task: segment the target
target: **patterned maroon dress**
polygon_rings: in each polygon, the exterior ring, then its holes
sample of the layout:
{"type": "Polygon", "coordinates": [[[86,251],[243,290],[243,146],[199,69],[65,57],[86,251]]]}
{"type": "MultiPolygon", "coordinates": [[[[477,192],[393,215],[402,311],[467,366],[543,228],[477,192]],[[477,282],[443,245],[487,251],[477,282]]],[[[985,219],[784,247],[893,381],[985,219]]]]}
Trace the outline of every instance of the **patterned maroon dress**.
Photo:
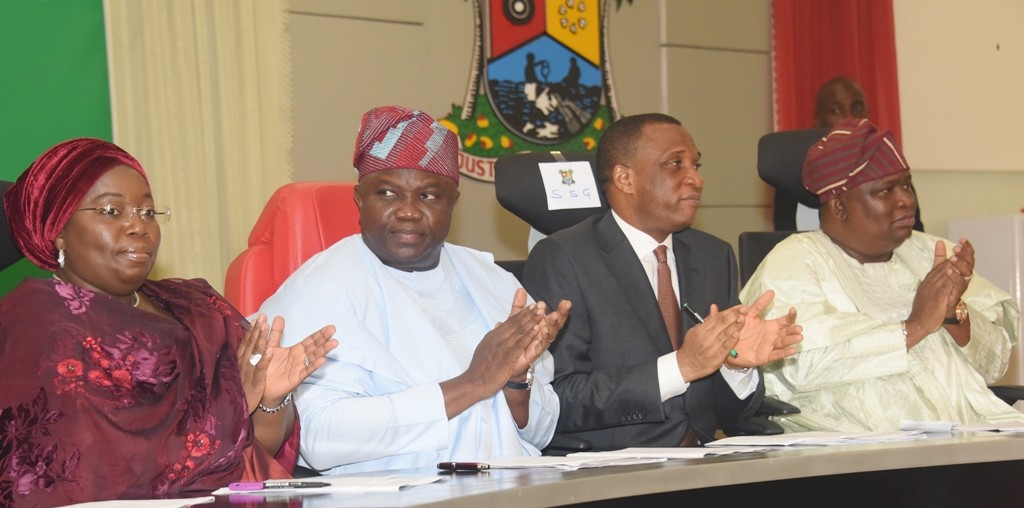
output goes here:
{"type": "Polygon", "coordinates": [[[183,496],[187,491],[210,491],[234,481],[287,476],[294,465],[298,446],[298,426],[274,459],[255,442],[234,352],[249,323],[205,281],[172,279],[145,282],[141,291],[176,319],[172,320],[131,307],[122,301],[57,280],[27,279],[0,302],[0,505],[49,506],[94,500],[183,496]]]}

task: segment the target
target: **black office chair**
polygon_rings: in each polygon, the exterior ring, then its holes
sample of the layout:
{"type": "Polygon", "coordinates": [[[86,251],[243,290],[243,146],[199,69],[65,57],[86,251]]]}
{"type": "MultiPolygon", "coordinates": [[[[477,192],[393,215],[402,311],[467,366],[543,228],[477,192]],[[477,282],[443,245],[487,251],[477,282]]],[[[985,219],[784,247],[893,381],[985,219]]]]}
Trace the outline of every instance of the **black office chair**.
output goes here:
{"type": "Polygon", "coordinates": [[[777,244],[796,231],[768,231],[766,232],[742,232],[738,238],[738,255],[740,282],[740,287],[744,286],[756,270],[760,263],[777,244]]]}
{"type": "Polygon", "coordinates": [[[762,136],[758,144],[757,167],[759,177],[775,189],[773,216],[774,230],[779,231],[796,231],[797,203],[816,209],[820,207],[818,198],[804,188],[801,177],[803,161],[809,148],[828,133],[828,129],[809,129],[803,130],[776,132],[762,136]]]}
{"type": "Polygon", "coordinates": [[[607,201],[603,192],[599,192],[600,207],[560,210],[549,210],[541,174],[537,165],[543,163],[584,161],[590,163],[592,170],[596,161],[593,153],[563,152],[540,152],[538,153],[523,153],[499,157],[495,164],[495,191],[498,202],[506,209],[543,234],[548,235],[576,224],[590,216],[606,212],[608,208],[607,201]]]}
{"type": "Polygon", "coordinates": [[[740,234],[738,245],[738,258],[740,269],[740,286],[744,286],[764,258],[777,243],[796,231],[796,209],[798,203],[816,209],[820,207],[818,197],[807,190],[802,183],[802,165],[807,152],[811,146],[828,133],[826,128],[769,133],[761,137],[758,143],[757,160],[757,169],[759,177],[775,189],[773,219],[775,232],[745,232],[740,234]]]}
{"type": "MultiPolygon", "coordinates": [[[[603,192],[598,189],[600,206],[591,208],[549,210],[542,177],[537,165],[542,163],[586,161],[593,169],[595,162],[594,154],[577,152],[539,152],[537,153],[523,153],[499,157],[495,164],[495,193],[499,204],[545,236],[574,225],[592,215],[603,213],[609,208],[603,192]]],[[[496,263],[501,266],[521,280],[525,266],[525,260],[503,260],[496,263]]]]}
{"type": "MultiPolygon", "coordinates": [[[[0,270],[4,269],[24,257],[20,250],[15,246],[11,237],[7,220],[6,212],[0,201],[0,270]]],[[[0,199],[13,182],[0,181],[0,199]]]]}
{"type": "MultiPolygon", "coordinates": [[[[582,153],[543,152],[539,153],[524,153],[501,157],[495,163],[495,193],[500,204],[542,234],[548,235],[576,224],[593,215],[604,213],[609,209],[603,192],[599,192],[600,207],[566,210],[549,210],[543,182],[537,163],[545,162],[584,161],[590,162],[591,169],[595,170],[594,154],[582,153]]],[[[800,412],[796,407],[767,397],[755,416],[723,431],[727,436],[746,435],[767,435],[782,434],[783,428],[771,420],[767,417],[800,412]]],[[[546,453],[559,454],[563,446],[576,447],[579,443],[561,441],[567,436],[557,435],[546,453]],[[559,449],[551,450],[557,445],[559,449]]],[[[518,276],[522,275],[520,261],[503,261],[497,263],[518,276]]],[[[574,447],[571,451],[585,451],[574,447]]]]}

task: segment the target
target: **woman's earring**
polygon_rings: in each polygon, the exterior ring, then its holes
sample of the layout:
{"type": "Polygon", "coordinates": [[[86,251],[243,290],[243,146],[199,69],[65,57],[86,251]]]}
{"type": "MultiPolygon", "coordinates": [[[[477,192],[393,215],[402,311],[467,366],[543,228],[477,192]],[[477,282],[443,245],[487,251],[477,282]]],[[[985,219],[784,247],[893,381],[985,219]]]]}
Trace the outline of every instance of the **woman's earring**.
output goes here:
{"type": "Polygon", "coordinates": [[[64,249],[60,248],[59,250],[58,248],[57,262],[60,268],[64,268],[65,266],[65,256],[64,249]]]}

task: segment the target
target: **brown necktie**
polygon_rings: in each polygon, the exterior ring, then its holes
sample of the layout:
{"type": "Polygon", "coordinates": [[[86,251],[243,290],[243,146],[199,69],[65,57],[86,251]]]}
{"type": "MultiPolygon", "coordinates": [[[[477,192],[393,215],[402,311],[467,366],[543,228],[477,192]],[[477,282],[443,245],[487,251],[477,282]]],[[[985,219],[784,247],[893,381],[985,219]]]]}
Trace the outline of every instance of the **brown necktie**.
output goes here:
{"type": "MultiPolygon", "coordinates": [[[[679,329],[680,319],[679,315],[680,309],[672,287],[670,269],[667,263],[667,246],[659,245],[654,251],[657,262],[657,289],[658,303],[674,350],[678,350],[681,344],[679,329]]],[[[701,445],[691,425],[687,424],[687,428],[680,446],[689,447],[701,445]]]]}
{"type": "Polygon", "coordinates": [[[658,302],[668,333],[674,351],[680,347],[680,332],[679,328],[680,322],[679,314],[680,310],[671,282],[671,272],[667,262],[667,246],[659,245],[654,251],[657,262],[657,294],[658,302]]]}

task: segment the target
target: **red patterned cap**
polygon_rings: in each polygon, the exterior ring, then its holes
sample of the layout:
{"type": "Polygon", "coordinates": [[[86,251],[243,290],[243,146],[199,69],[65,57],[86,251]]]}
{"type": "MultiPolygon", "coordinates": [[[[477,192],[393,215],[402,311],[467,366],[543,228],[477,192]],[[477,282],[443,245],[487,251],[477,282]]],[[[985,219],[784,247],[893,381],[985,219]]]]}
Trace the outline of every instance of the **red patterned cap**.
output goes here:
{"type": "Polygon", "coordinates": [[[353,164],[360,178],[378,171],[401,168],[419,169],[446,177],[459,184],[458,158],[459,140],[455,134],[425,113],[399,106],[383,106],[372,109],[363,115],[354,151],[353,164]]]}
{"type": "Polygon", "coordinates": [[[802,172],[802,182],[806,189],[819,196],[820,203],[825,203],[832,196],[841,194],[862,184],[888,175],[902,172],[911,169],[889,131],[881,131],[867,119],[848,119],[839,123],[823,138],[808,150],[802,172]]]}

